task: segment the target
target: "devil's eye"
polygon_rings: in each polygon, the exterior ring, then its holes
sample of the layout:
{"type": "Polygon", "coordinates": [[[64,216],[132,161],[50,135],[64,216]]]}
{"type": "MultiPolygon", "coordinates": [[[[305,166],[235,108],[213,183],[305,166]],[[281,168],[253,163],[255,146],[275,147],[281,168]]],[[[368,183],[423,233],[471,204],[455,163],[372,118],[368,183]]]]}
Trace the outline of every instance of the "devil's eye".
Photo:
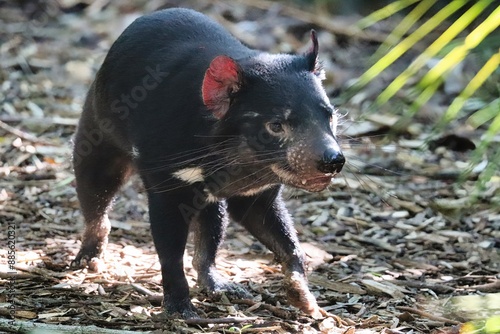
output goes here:
{"type": "Polygon", "coordinates": [[[282,123],[278,122],[271,122],[266,124],[267,126],[268,131],[272,134],[280,134],[284,132],[284,127],[282,123]]]}

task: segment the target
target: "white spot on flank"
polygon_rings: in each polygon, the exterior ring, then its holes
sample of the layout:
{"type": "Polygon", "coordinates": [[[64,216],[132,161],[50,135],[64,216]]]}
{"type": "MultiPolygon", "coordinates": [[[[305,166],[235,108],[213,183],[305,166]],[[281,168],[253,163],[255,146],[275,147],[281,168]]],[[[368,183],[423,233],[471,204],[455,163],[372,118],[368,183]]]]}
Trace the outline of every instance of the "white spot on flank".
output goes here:
{"type": "Polygon", "coordinates": [[[190,184],[191,184],[204,181],[203,172],[202,168],[196,167],[188,167],[190,168],[185,168],[177,171],[173,173],[173,176],[177,178],[190,184]]]}

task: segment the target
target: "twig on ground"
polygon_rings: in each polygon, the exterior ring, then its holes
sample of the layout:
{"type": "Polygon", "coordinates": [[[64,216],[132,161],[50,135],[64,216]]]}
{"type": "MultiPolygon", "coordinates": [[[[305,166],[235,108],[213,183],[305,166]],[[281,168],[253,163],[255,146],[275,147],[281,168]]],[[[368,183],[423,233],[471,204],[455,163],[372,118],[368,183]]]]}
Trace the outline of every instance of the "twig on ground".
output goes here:
{"type": "MultiPolygon", "coordinates": [[[[289,319],[291,315],[290,316],[290,312],[278,307],[269,304],[263,303],[261,303],[260,307],[269,311],[274,315],[281,318],[285,319],[289,319]]],[[[233,303],[242,304],[252,306],[256,304],[257,303],[252,300],[248,299],[236,299],[232,300],[233,303]]]]}
{"type": "Polygon", "coordinates": [[[404,286],[412,288],[423,289],[428,289],[434,291],[435,293],[442,294],[451,293],[455,291],[456,290],[452,287],[441,284],[437,284],[427,283],[417,281],[401,280],[394,280],[390,282],[396,285],[403,286],[404,286]]]}
{"type": "Polygon", "coordinates": [[[157,294],[148,289],[143,286],[136,283],[131,283],[131,285],[134,289],[135,290],[140,293],[147,296],[154,296],[157,294]]]}
{"type": "Polygon", "coordinates": [[[471,286],[470,288],[478,291],[485,292],[499,292],[500,290],[500,280],[496,279],[498,280],[492,281],[494,282],[479,285],[471,286]]]}
{"type": "MultiPolygon", "coordinates": [[[[8,333],[20,333],[18,334],[31,333],[37,329],[42,330],[48,333],[58,333],[62,334],[66,333],[71,334],[71,333],[90,334],[135,334],[139,332],[133,331],[119,330],[109,329],[93,326],[74,326],[55,324],[35,323],[24,321],[14,321],[6,319],[0,319],[0,331],[4,331],[8,333]]],[[[152,333],[150,332],[140,332],[141,333],[152,333]]]]}
{"type": "Polygon", "coordinates": [[[33,135],[25,132],[9,125],[5,123],[2,121],[0,121],[0,128],[7,132],[12,134],[24,140],[29,141],[35,143],[45,144],[48,145],[55,145],[55,144],[43,139],[40,139],[33,135]]]}
{"type": "Polygon", "coordinates": [[[397,306],[396,308],[401,311],[405,311],[411,313],[416,314],[428,319],[445,323],[454,325],[458,325],[462,323],[461,322],[434,315],[424,311],[415,308],[403,306],[397,306]]]}
{"type": "Polygon", "coordinates": [[[185,320],[186,324],[193,325],[203,325],[201,326],[212,324],[222,324],[241,323],[251,321],[253,321],[257,319],[257,317],[228,317],[226,318],[219,318],[205,319],[199,318],[189,319],[185,320]]]}

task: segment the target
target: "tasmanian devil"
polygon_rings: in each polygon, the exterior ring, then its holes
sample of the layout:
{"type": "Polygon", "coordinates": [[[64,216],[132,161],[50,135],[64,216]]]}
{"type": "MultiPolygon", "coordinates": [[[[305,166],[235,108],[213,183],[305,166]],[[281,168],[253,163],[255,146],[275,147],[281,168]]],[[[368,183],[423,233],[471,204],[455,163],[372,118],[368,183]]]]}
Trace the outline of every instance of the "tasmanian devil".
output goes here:
{"type": "Polygon", "coordinates": [[[283,184],[315,192],[326,189],[334,175],[340,171],[345,161],[336,139],[337,116],[321,84],[322,72],[317,63],[318,44],[315,32],[311,32],[312,46],[304,55],[270,54],[250,49],[242,44],[218,24],[198,12],[186,9],[168,9],[143,16],[131,24],[113,44],[88,93],[74,143],[74,166],[78,196],[86,225],[81,248],[72,265],[77,267],[97,264],[107,244],[110,225],[107,215],[114,195],[133,172],[138,172],[147,191],[152,234],[161,265],[164,294],[164,307],[168,313],[179,313],[184,318],[196,317],[197,313],[189,298],[189,289],[183,268],[183,256],[190,226],[194,231],[195,248],[193,264],[198,273],[198,284],[210,292],[226,291],[239,296],[249,296],[245,289],[227,281],[215,270],[215,256],[222,241],[229,218],[241,224],[274,253],[284,272],[284,286],[290,303],[311,315],[320,315],[320,309],[307,286],[304,254],[281,196],[283,184]]]}

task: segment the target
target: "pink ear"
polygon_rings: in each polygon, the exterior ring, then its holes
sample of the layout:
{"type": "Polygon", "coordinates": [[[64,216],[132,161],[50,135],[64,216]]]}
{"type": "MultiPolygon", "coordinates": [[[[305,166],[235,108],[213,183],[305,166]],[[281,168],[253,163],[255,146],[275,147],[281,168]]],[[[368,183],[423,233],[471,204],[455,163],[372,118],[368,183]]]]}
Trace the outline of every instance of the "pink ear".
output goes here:
{"type": "Polygon", "coordinates": [[[206,70],[202,86],[202,96],[205,106],[219,119],[223,117],[229,108],[230,98],[231,94],[236,92],[240,89],[241,81],[241,70],[239,66],[234,60],[227,56],[221,55],[212,60],[208,69],[206,70]]]}

